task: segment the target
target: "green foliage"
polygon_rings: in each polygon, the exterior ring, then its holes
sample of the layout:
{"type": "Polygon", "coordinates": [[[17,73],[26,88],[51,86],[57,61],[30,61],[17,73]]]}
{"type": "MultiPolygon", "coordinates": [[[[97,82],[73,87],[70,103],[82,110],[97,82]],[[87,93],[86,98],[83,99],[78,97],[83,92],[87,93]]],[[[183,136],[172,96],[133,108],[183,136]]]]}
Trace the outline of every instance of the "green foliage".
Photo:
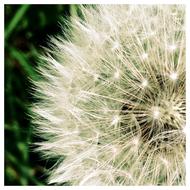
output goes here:
{"type": "Polygon", "coordinates": [[[30,119],[30,112],[29,110],[31,103],[36,101],[32,95],[31,80],[38,80],[39,77],[36,71],[36,67],[38,63],[38,55],[41,46],[47,46],[48,35],[54,35],[62,31],[61,30],[58,23],[61,17],[68,19],[71,14],[77,15],[78,9],[78,5],[5,5],[4,9],[5,17],[5,185],[45,185],[45,167],[48,168],[53,164],[51,161],[47,162],[43,161],[39,155],[33,151],[33,142],[40,140],[33,135],[33,128],[30,119]]]}

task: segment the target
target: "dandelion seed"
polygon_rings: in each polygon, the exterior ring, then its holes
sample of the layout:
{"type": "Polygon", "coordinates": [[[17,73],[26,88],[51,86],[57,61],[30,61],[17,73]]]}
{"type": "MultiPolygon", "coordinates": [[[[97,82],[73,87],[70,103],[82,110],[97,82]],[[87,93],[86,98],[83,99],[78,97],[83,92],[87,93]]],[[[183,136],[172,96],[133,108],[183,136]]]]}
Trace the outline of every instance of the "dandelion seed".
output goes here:
{"type": "Polygon", "coordinates": [[[114,78],[117,79],[121,78],[120,77],[120,72],[117,70],[114,74],[114,78]]]}
{"type": "Polygon", "coordinates": [[[139,144],[139,139],[138,138],[134,138],[133,140],[133,144],[136,146],[140,145],[139,144]]]}
{"type": "Polygon", "coordinates": [[[186,159],[184,159],[183,162],[186,167],[186,159]]]}
{"type": "Polygon", "coordinates": [[[119,151],[118,147],[114,146],[112,148],[111,146],[111,150],[113,154],[114,160],[119,153],[119,151]]]}
{"type": "Polygon", "coordinates": [[[170,52],[172,52],[176,50],[177,48],[178,47],[174,44],[170,45],[169,44],[168,48],[170,52]]]}
{"type": "Polygon", "coordinates": [[[177,80],[178,76],[178,74],[174,72],[170,74],[170,79],[174,81],[177,80]]]}
{"type": "Polygon", "coordinates": [[[106,114],[110,111],[109,110],[107,107],[103,107],[103,113],[106,114]]]}
{"type": "Polygon", "coordinates": [[[118,50],[120,45],[118,41],[115,41],[113,44],[112,51],[118,50]]]}
{"type": "Polygon", "coordinates": [[[160,112],[158,107],[153,107],[152,109],[153,115],[153,117],[154,119],[158,119],[160,116],[160,112]]]}
{"type": "Polygon", "coordinates": [[[183,128],[183,133],[186,134],[187,134],[187,129],[186,124],[183,128]]]}
{"type": "Polygon", "coordinates": [[[157,110],[156,109],[153,113],[154,119],[158,119],[160,114],[161,113],[157,110]]]}
{"type": "Polygon", "coordinates": [[[95,82],[99,80],[99,75],[97,74],[94,75],[94,80],[95,82]]]}
{"type": "Polygon", "coordinates": [[[113,118],[111,125],[117,125],[119,123],[120,119],[121,118],[117,115],[116,114],[113,118]]]}
{"type": "Polygon", "coordinates": [[[143,80],[142,85],[142,87],[144,87],[148,86],[148,82],[145,78],[145,80],[143,80]]]}
{"type": "Polygon", "coordinates": [[[150,36],[154,36],[156,34],[154,33],[156,32],[152,31],[147,34],[150,36]]]}
{"type": "Polygon", "coordinates": [[[147,53],[143,53],[142,56],[143,61],[144,60],[148,58],[148,54],[147,53]]]}
{"type": "MultiPolygon", "coordinates": [[[[88,101],[90,98],[91,97],[87,94],[86,94],[82,91],[81,90],[77,96],[79,100],[84,101],[88,101]]],[[[76,109],[76,108],[75,107],[75,109],[76,109]]]]}
{"type": "Polygon", "coordinates": [[[132,177],[131,173],[127,172],[126,175],[130,180],[133,180],[133,175],[132,177]]]}
{"type": "Polygon", "coordinates": [[[161,157],[160,159],[163,163],[164,165],[168,167],[169,165],[168,159],[167,161],[166,159],[161,157]]]}

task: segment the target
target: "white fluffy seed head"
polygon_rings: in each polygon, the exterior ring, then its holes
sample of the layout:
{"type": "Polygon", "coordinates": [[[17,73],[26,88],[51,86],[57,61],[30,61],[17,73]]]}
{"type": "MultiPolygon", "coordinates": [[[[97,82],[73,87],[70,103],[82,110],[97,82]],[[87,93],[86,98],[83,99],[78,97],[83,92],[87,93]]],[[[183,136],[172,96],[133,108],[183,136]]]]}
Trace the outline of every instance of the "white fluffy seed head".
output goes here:
{"type": "Polygon", "coordinates": [[[51,40],[51,48],[43,58],[45,64],[39,68],[43,80],[35,82],[36,88],[36,95],[39,101],[33,108],[35,125],[37,125],[37,131],[43,139],[39,144],[38,150],[44,153],[44,157],[57,159],[55,166],[49,170],[49,183],[62,184],[66,182],[72,185],[185,185],[185,168],[184,164],[185,154],[185,135],[184,131],[185,119],[185,52],[184,7],[180,5],[99,5],[95,8],[81,7],[82,18],[71,18],[70,33],[66,35],[67,40],[60,36],[51,40]]]}

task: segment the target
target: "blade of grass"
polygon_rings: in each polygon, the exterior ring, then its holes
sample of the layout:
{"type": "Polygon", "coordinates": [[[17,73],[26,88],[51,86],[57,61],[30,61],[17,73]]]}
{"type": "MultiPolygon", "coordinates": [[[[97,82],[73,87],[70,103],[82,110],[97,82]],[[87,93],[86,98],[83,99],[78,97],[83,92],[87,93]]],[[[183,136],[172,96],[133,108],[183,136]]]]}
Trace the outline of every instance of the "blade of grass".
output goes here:
{"type": "Polygon", "coordinates": [[[23,52],[20,51],[14,48],[10,48],[10,52],[12,57],[16,59],[22,67],[29,77],[30,78],[36,81],[36,80],[40,79],[39,78],[33,67],[31,66],[29,61],[23,52]]]}
{"type": "Polygon", "coordinates": [[[7,160],[9,160],[14,166],[18,166],[18,163],[20,168],[21,173],[18,174],[21,176],[21,179],[19,179],[19,181],[22,184],[22,181],[20,181],[21,180],[23,179],[23,175],[24,177],[24,178],[26,181],[27,184],[30,179],[34,184],[41,185],[42,185],[44,184],[40,182],[34,175],[33,169],[29,167],[30,166],[23,164],[25,163],[19,164],[20,162],[20,160],[19,160],[13,155],[9,152],[7,151],[5,151],[7,160]]]}
{"type": "Polygon", "coordinates": [[[29,8],[30,5],[24,4],[25,5],[21,5],[21,6],[15,14],[11,21],[10,22],[5,30],[5,39],[7,40],[10,36],[13,31],[23,16],[29,8]]]}

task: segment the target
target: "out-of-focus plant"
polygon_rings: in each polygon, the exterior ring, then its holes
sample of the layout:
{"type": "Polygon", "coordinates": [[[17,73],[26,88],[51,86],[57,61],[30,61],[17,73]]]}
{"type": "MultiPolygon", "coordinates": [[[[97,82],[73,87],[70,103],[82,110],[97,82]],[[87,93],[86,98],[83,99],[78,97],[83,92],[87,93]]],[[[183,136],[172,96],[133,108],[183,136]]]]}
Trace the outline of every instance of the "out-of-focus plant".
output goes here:
{"type": "Polygon", "coordinates": [[[69,15],[77,13],[77,5],[5,5],[4,9],[5,19],[5,88],[5,185],[41,185],[45,184],[44,180],[45,178],[44,174],[46,170],[43,168],[52,166],[53,161],[42,161],[38,154],[34,153],[33,150],[32,143],[39,139],[33,138],[33,129],[30,120],[30,112],[29,108],[32,102],[36,101],[31,92],[31,80],[37,80],[40,78],[37,73],[36,69],[38,58],[38,54],[40,47],[45,45],[48,38],[47,34],[52,35],[60,31],[60,27],[57,22],[60,18],[65,19],[69,19],[69,15]]]}

